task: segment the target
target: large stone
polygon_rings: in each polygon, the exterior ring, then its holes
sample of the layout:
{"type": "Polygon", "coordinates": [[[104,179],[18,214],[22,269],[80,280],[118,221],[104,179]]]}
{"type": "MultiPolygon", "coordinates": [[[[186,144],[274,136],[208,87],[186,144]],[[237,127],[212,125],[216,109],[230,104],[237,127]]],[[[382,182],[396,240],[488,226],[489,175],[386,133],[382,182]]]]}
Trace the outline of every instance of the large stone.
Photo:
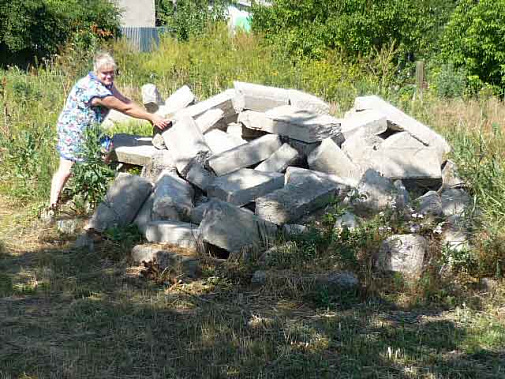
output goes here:
{"type": "Polygon", "coordinates": [[[268,158],[256,167],[255,170],[265,172],[284,172],[288,166],[295,164],[300,160],[300,156],[297,150],[291,147],[289,144],[285,143],[275,152],[268,158]]]}
{"type": "Polygon", "coordinates": [[[443,155],[449,153],[451,149],[446,140],[441,136],[428,127],[377,96],[366,96],[362,97],[356,97],[354,107],[357,110],[373,109],[381,112],[385,114],[389,122],[396,125],[402,130],[406,131],[424,144],[435,148],[439,154],[439,162],[443,161],[443,155]]]}
{"type": "Polygon", "coordinates": [[[208,187],[211,186],[215,179],[215,174],[207,169],[199,162],[194,162],[191,166],[189,170],[185,175],[185,179],[192,184],[204,191],[207,191],[208,187]]]}
{"type": "Polygon", "coordinates": [[[107,229],[116,226],[126,226],[132,222],[146,199],[152,191],[152,184],[147,180],[138,176],[124,173],[120,173],[116,178],[109,188],[106,194],[105,199],[98,207],[91,219],[89,223],[89,228],[102,232],[107,229]]]}
{"type": "Polygon", "coordinates": [[[332,139],[329,138],[322,141],[320,146],[315,149],[307,158],[310,169],[323,172],[329,174],[336,175],[351,183],[356,186],[361,177],[361,172],[359,167],[354,164],[332,139]]]}
{"type": "Polygon", "coordinates": [[[154,191],[153,216],[153,220],[175,220],[180,221],[188,219],[193,205],[194,191],[190,184],[185,181],[172,172],[163,172],[156,183],[154,191]]]}
{"type": "Polygon", "coordinates": [[[233,103],[236,111],[238,113],[245,109],[246,110],[251,110],[259,112],[263,112],[281,105],[289,105],[289,92],[285,89],[235,81],[234,85],[236,96],[233,103]]]}
{"type": "Polygon", "coordinates": [[[190,222],[194,224],[200,224],[203,219],[206,212],[212,204],[212,201],[207,200],[198,204],[193,208],[192,208],[190,216],[190,222]]]}
{"type": "Polygon", "coordinates": [[[386,117],[382,112],[371,110],[367,110],[359,112],[354,112],[341,119],[341,130],[346,140],[356,132],[363,129],[366,135],[378,135],[385,132],[388,126],[386,117]]]}
{"type": "Polygon", "coordinates": [[[332,181],[323,179],[316,175],[310,175],[293,182],[278,190],[264,196],[256,199],[256,214],[266,220],[280,225],[293,222],[305,215],[325,206],[330,203],[343,187],[338,185],[332,181]]]}
{"type": "Polygon", "coordinates": [[[226,250],[231,253],[252,249],[262,250],[266,247],[276,238],[277,230],[277,226],[258,217],[251,213],[230,204],[220,201],[212,200],[212,204],[206,211],[203,219],[200,225],[200,231],[203,241],[210,244],[226,250]]]}
{"type": "Polygon", "coordinates": [[[206,133],[210,130],[216,128],[221,127],[225,125],[223,121],[224,112],[221,109],[217,108],[215,109],[211,109],[205,112],[196,119],[195,121],[202,133],[206,133]]]}
{"type": "Polygon", "coordinates": [[[466,186],[466,184],[461,178],[458,172],[457,166],[452,160],[447,160],[443,166],[442,171],[442,189],[461,188],[466,186]]]}
{"type": "Polygon", "coordinates": [[[443,245],[451,250],[459,252],[464,251],[468,251],[470,248],[468,237],[469,233],[467,228],[465,224],[465,218],[459,215],[453,215],[448,217],[447,222],[445,223],[441,238],[443,245]]]}
{"type": "Polygon", "coordinates": [[[336,137],[341,134],[339,120],[329,115],[322,115],[299,109],[288,105],[275,108],[265,113],[250,111],[241,112],[238,120],[248,128],[281,135],[309,143],[320,141],[326,138],[336,137]]]}
{"type": "Polygon", "coordinates": [[[282,146],[281,141],[278,135],[266,135],[253,141],[235,148],[213,156],[207,160],[207,165],[219,176],[227,174],[242,168],[249,167],[266,159],[278,149],[282,146]]]}
{"type": "Polygon", "coordinates": [[[165,102],[156,113],[161,115],[164,117],[172,118],[180,111],[187,107],[195,101],[195,96],[187,85],[184,85],[173,93],[165,101],[165,102]]]}
{"type": "Polygon", "coordinates": [[[373,156],[380,147],[383,142],[383,139],[373,134],[370,134],[366,129],[362,128],[356,131],[349,137],[346,140],[342,145],[341,149],[349,158],[353,163],[359,167],[359,171],[363,173],[368,169],[374,167],[374,158],[373,156]]]}
{"type": "Polygon", "coordinates": [[[235,90],[230,89],[211,97],[203,101],[197,103],[186,108],[180,112],[183,115],[188,115],[196,119],[197,118],[202,115],[206,112],[212,109],[219,109],[223,111],[223,119],[226,124],[236,121],[237,113],[233,106],[233,100],[235,97],[235,90]]]}
{"type": "Polygon", "coordinates": [[[329,114],[330,110],[330,105],[319,98],[315,96],[298,90],[290,89],[288,92],[289,100],[289,104],[297,108],[309,111],[315,113],[324,115],[325,114],[329,114]]]}
{"type": "Polygon", "coordinates": [[[156,262],[160,269],[161,270],[169,269],[174,272],[182,274],[193,278],[197,276],[200,270],[199,266],[199,262],[197,258],[190,256],[182,255],[160,247],[149,245],[137,245],[132,250],[132,254],[131,254],[133,262],[137,264],[152,262],[156,262]]]}
{"type": "Polygon", "coordinates": [[[159,150],[151,145],[144,145],[140,146],[136,146],[130,147],[126,146],[114,148],[114,152],[113,159],[117,161],[117,162],[135,165],[144,166],[150,163],[159,150]]]}
{"type": "Polygon", "coordinates": [[[442,206],[442,210],[443,214],[447,217],[455,215],[463,215],[471,203],[471,198],[465,190],[460,188],[454,188],[452,189],[448,189],[443,191],[441,195],[442,206]]]}
{"type": "Polygon", "coordinates": [[[160,105],[164,104],[163,103],[161,96],[155,84],[146,84],[141,87],[142,97],[142,101],[145,107],[148,112],[153,113],[157,111],[160,105]]]}
{"type": "Polygon", "coordinates": [[[397,190],[392,181],[389,179],[382,176],[376,171],[372,169],[368,169],[359,182],[357,190],[358,196],[352,200],[352,204],[357,211],[366,213],[370,212],[372,213],[380,211],[392,206],[396,201],[397,190]]]}
{"type": "Polygon", "coordinates": [[[417,235],[394,235],[384,241],[377,256],[375,264],[378,269],[386,271],[398,272],[410,276],[419,276],[422,272],[424,258],[428,248],[428,242],[424,237],[417,235]]]}
{"type": "Polygon", "coordinates": [[[204,137],[194,120],[188,116],[183,116],[175,122],[173,126],[162,134],[168,149],[171,153],[179,173],[184,177],[194,161],[203,163],[210,153],[210,149],[205,142],[204,137]]]}
{"type": "Polygon", "coordinates": [[[238,206],[241,206],[253,201],[258,197],[267,194],[284,186],[284,175],[277,173],[267,173],[245,168],[223,176],[216,178],[211,186],[207,190],[208,197],[214,197],[238,206]]]}
{"type": "Polygon", "coordinates": [[[348,211],[347,211],[336,219],[334,226],[334,229],[338,231],[343,231],[341,230],[347,229],[351,231],[355,230],[358,226],[358,221],[356,216],[352,213],[348,211]]]}
{"type": "Polygon", "coordinates": [[[175,245],[183,248],[196,249],[198,248],[199,233],[197,225],[176,221],[165,221],[154,221],[148,224],[145,234],[148,241],[152,243],[165,243],[175,245]]]}
{"type": "Polygon", "coordinates": [[[422,149],[427,147],[421,142],[408,133],[406,132],[399,132],[394,134],[393,134],[384,140],[381,145],[381,149],[398,148],[403,148],[422,149]]]}
{"type": "Polygon", "coordinates": [[[141,176],[149,180],[154,183],[156,182],[160,175],[164,171],[171,171],[174,173],[176,172],[176,168],[175,163],[172,156],[168,150],[160,150],[153,156],[151,161],[144,166],[141,172],[141,176]]]}
{"type": "Polygon", "coordinates": [[[148,225],[152,220],[152,212],[154,201],[154,193],[152,193],[143,204],[141,208],[136,216],[134,220],[134,223],[138,228],[144,235],[148,225]]]}
{"type": "Polygon", "coordinates": [[[232,149],[236,147],[247,143],[246,141],[239,137],[234,136],[222,131],[223,130],[214,129],[204,134],[205,141],[212,152],[215,155],[219,154],[232,149]]]}
{"type": "Polygon", "coordinates": [[[427,215],[431,216],[438,217],[442,215],[442,203],[441,199],[439,195],[436,191],[430,191],[416,199],[418,206],[417,208],[419,213],[423,215],[427,215]]]}
{"type": "Polygon", "coordinates": [[[295,184],[300,183],[304,181],[308,178],[315,176],[319,178],[324,181],[329,181],[340,187],[341,191],[346,192],[350,188],[357,187],[353,180],[351,184],[348,180],[339,177],[335,175],[327,174],[319,171],[315,171],[297,167],[288,167],[285,174],[285,185],[291,184],[295,184]]]}

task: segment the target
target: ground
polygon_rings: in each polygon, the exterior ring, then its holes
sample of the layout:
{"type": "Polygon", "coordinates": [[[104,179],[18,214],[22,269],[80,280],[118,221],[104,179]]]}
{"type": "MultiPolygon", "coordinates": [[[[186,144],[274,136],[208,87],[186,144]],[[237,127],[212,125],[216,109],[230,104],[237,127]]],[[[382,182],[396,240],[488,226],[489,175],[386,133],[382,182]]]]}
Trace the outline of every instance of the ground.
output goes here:
{"type": "Polygon", "coordinates": [[[91,251],[71,248],[76,236],[65,236],[36,219],[34,209],[0,196],[0,364],[0,378],[326,378],[505,378],[505,294],[501,283],[467,292],[464,298],[449,299],[441,292],[434,293],[433,298],[445,296],[444,301],[416,303],[407,298],[412,293],[368,293],[364,290],[351,294],[337,294],[309,291],[291,285],[254,287],[250,283],[251,269],[238,263],[228,264],[204,257],[201,279],[181,282],[175,275],[169,280],[148,280],[138,275],[140,269],[130,265],[128,255],[135,236],[111,233],[91,251]]]}

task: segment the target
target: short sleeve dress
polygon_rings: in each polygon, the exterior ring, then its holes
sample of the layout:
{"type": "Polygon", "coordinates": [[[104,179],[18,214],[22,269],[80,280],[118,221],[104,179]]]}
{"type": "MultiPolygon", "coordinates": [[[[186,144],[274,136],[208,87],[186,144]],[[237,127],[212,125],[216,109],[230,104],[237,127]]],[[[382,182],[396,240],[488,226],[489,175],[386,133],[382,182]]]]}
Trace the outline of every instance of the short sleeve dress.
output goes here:
{"type": "Polygon", "coordinates": [[[108,108],[100,106],[92,106],[90,101],[94,98],[104,98],[108,96],[112,96],[112,86],[107,86],[98,80],[98,79],[91,71],[87,76],[79,80],[72,89],[67,99],[63,110],[58,119],[57,126],[58,138],[57,149],[62,158],[76,162],[80,162],[84,160],[82,154],[85,136],[85,130],[90,126],[94,124],[101,124],[109,112],[108,108]]]}

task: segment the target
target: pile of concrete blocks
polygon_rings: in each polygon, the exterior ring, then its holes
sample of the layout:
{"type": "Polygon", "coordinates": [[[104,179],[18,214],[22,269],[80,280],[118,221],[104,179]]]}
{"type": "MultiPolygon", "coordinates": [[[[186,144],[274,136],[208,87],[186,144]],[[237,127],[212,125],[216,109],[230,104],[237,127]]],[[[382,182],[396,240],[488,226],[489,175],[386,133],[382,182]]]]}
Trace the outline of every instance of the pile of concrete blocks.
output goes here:
{"type": "MultiPolygon", "coordinates": [[[[356,214],[378,212],[390,206],[406,206],[409,202],[408,189],[435,189],[443,204],[444,192],[462,188],[464,184],[456,177],[454,164],[445,160],[451,148],[442,136],[377,96],[357,97],[353,107],[342,119],[330,115],[330,106],[317,97],[297,90],[279,88],[235,81],[234,87],[200,102],[187,86],[180,88],[162,102],[156,88],[145,86],[144,101],[147,109],[174,120],[171,127],[149,139],[131,136],[129,142],[114,139],[118,161],[144,166],[140,178],[131,177],[131,187],[142,187],[144,198],[127,202],[136,209],[134,221],[150,242],[172,244],[184,247],[210,246],[230,254],[249,249],[265,250],[280,231],[301,230],[306,216],[325,207],[338,197],[350,199],[349,204],[356,214]],[[352,190],[357,196],[348,197],[352,190]]],[[[108,204],[122,202],[108,195],[108,204]]],[[[99,229],[111,222],[95,222],[99,229]]],[[[119,216],[118,221],[122,223],[132,221],[119,216]]]]}

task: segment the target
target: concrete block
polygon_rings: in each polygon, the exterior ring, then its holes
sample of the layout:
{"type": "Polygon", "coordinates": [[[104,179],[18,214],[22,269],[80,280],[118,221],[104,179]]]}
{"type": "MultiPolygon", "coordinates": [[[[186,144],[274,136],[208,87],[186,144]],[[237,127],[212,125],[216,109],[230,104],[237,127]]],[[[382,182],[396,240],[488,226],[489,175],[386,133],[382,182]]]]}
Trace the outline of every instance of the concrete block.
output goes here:
{"type": "Polygon", "coordinates": [[[306,157],[314,150],[320,145],[320,141],[316,142],[310,143],[305,142],[296,140],[297,139],[288,138],[287,143],[296,150],[297,150],[301,157],[305,158],[306,157]]]}
{"type": "Polygon", "coordinates": [[[212,109],[219,109],[223,111],[223,118],[226,123],[232,122],[229,120],[236,120],[237,113],[233,106],[233,100],[235,97],[235,90],[230,89],[211,97],[203,101],[197,103],[186,108],[182,111],[180,113],[184,115],[188,115],[195,119],[202,115],[206,112],[212,109]]]}
{"type": "Polygon", "coordinates": [[[329,114],[330,110],[330,105],[319,98],[313,95],[298,90],[290,89],[288,90],[289,104],[299,109],[306,110],[318,114],[329,114]]]}
{"type": "Polygon", "coordinates": [[[259,217],[279,225],[293,222],[305,215],[325,206],[330,203],[339,192],[340,187],[333,182],[322,179],[316,175],[308,176],[302,180],[288,184],[283,188],[256,199],[256,213],[259,217]]]}
{"type": "Polygon", "coordinates": [[[416,199],[416,203],[418,204],[417,209],[420,214],[431,216],[438,217],[442,215],[442,202],[439,194],[435,191],[429,191],[416,199]]]}
{"type": "Polygon", "coordinates": [[[102,232],[107,229],[116,226],[125,226],[130,224],[134,219],[146,199],[150,194],[152,190],[152,184],[147,180],[138,176],[124,173],[120,173],[116,178],[107,191],[105,199],[98,207],[91,219],[89,223],[90,228],[102,232]]]}
{"type": "Polygon", "coordinates": [[[373,156],[374,152],[380,148],[384,140],[381,138],[373,134],[369,134],[367,130],[362,128],[354,132],[342,145],[341,149],[350,159],[353,163],[359,167],[362,173],[370,168],[374,168],[374,158],[373,156]]]}
{"type": "Polygon", "coordinates": [[[200,225],[200,231],[203,241],[210,244],[226,250],[231,253],[236,252],[240,252],[246,249],[257,249],[260,251],[267,247],[276,238],[277,230],[277,226],[258,217],[253,214],[233,205],[217,200],[211,200],[212,204],[206,212],[203,220],[200,225]]]}
{"type": "Polygon", "coordinates": [[[385,132],[388,126],[387,117],[379,111],[371,110],[365,110],[360,112],[352,112],[341,120],[341,130],[346,140],[357,131],[363,129],[367,135],[378,135],[385,132]]]}
{"type": "Polygon", "coordinates": [[[162,133],[156,133],[152,138],[152,144],[156,149],[161,150],[166,150],[167,148],[165,144],[164,140],[161,134],[162,133]]]}
{"type": "Polygon", "coordinates": [[[256,84],[235,81],[234,84],[236,95],[234,99],[234,106],[237,113],[238,113],[245,109],[259,112],[263,112],[281,105],[289,105],[289,92],[285,89],[260,85],[256,84]]]}
{"type": "Polygon", "coordinates": [[[355,98],[354,108],[357,110],[373,109],[381,112],[385,114],[389,122],[393,123],[413,136],[424,144],[435,148],[439,153],[439,161],[442,162],[445,154],[449,153],[451,149],[446,140],[440,135],[428,127],[377,96],[365,96],[355,98]]]}
{"type": "Polygon", "coordinates": [[[175,245],[184,248],[197,249],[199,236],[198,226],[193,224],[175,221],[154,221],[149,223],[146,230],[146,239],[152,243],[165,243],[175,245]]]}
{"type": "Polygon", "coordinates": [[[156,85],[150,83],[142,86],[141,90],[142,94],[142,101],[144,106],[148,112],[153,113],[157,111],[160,105],[164,104],[163,103],[161,96],[156,86],[156,85]]]}
{"type": "Polygon", "coordinates": [[[302,110],[287,105],[272,109],[265,113],[250,111],[240,112],[238,120],[248,128],[281,135],[309,143],[320,141],[327,138],[331,138],[341,134],[340,125],[340,121],[332,116],[326,115],[320,115],[308,111],[302,110]]]}
{"type": "Polygon", "coordinates": [[[175,122],[173,126],[162,134],[166,145],[171,154],[174,159],[178,172],[184,177],[189,170],[191,165],[194,161],[202,163],[210,154],[210,150],[205,142],[204,137],[194,120],[188,116],[183,116],[175,122]]]}
{"type": "Polygon", "coordinates": [[[356,211],[366,213],[372,212],[372,213],[381,211],[391,206],[396,202],[397,190],[392,181],[389,179],[382,176],[376,171],[372,169],[368,169],[359,182],[357,190],[359,196],[353,199],[352,204],[356,211]]]}
{"type": "Polygon", "coordinates": [[[207,160],[207,165],[219,176],[227,174],[242,168],[249,167],[266,159],[278,149],[281,147],[281,142],[278,135],[266,135],[253,141],[235,148],[213,156],[207,160]]]}
{"type": "Polygon", "coordinates": [[[117,162],[135,165],[144,166],[150,163],[159,150],[155,147],[151,145],[143,145],[141,146],[134,146],[130,147],[128,146],[118,147],[114,148],[114,152],[112,156],[113,160],[117,161],[117,162]]]}
{"type": "Polygon", "coordinates": [[[178,112],[187,107],[195,101],[195,96],[187,85],[184,85],[169,96],[165,101],[165,102],[156,113],[161,115],[164,117],[173,118],[176,114],[178,112]]]}
{"type": "Polygon", "coordinates": [[[188,172],[186,173],[185,178],[187,181],[199,188],[203,191],[207,191],[209,186],[211,186],[215,179],[215,174],[205,168],[202,164],[198,162],[194,162],[191,166],[188,172]]]}
{"type": "Polygon", "coordinates": [[[240,137],[236,137],[225,132],[221,130],[215,129],[211,130],[204,134],[205,141],[212,152],[215,155],[219,154],[232,149],[236,147],[248,143],[240,137]]]}
{"type": "Polygon", "coordinates": [[[284,172],[288,166],[295,164],[300,160],[300,156],[297,150],[291,147],[289,144],[285,143],[275,152],[268,158],[256,167],[255,170],[259,171],[268,172],[284,172]]]}
{"type": "Polygon", "coordinates": [[[212,205],[212,201],[207,201],[199,204],[193,208],[192,208],[190,216],[190,222],[194,224],[200,224],[204,217],[206,212],[210,207],[212,205]]]}
{"type": "Polygon", "coordinates": [[[152,220],[152,212],[154,201],[154,195],[152,192],[147,199],[143,204],[133,222],[144,235],[148,225],[152,220]]]}
{"type": "Polygon", "coordinates": [[[355,188],[357,184],[356,184],[354,180],[349,181],[349,180],[339,177],[335,175],[327,174],[319,171],[315,171],[297,167],[288,167],[285,174],[285,185],[292,184],[296,184],[302,182],[308,178],[311,178],[312,176],[316,176],[324,181],[328,181],[332,182],[339,187],[341,192],[346,192],[351,188],[355,188]]]}
{"type": "Polygon", "coordinates": [[[455,215],[464,215],[465,211],[471,204],[471,197],[464,189],[458,188],[453,189],[447,189],[443,191],[441,195],[442,207],[443,214],[447,217],[455,215]]]}
{"type": "Polygon", "coordinates": [[[466,187],[466,183],[460,178],[458,171],[457,166],[452,160],[447,160],[444,164],[442,170],[442,179],[443,183],[442,186],[442,190],[454,188],[459,188],[466,187]]]}
{"type": "Polygon", "coordinates": [[[410,235],[395,235],[388,238],[384,241],[376,258],[375,265],[380,270],[397,272],[411,276],[419,276],[422,272],[424,258],[428,249],[428,241],[422,236],[408,234],[410,235]]]}
{"type": "Polygon", "coordinates": [[[145,178],[149,180],[154,183],[156,182],[162,172],[166,170],[176,173],[176,168],[175,163],[172,156],[168,150],[159,150],[152,158],[150,162],[144,166],[141,173],[141,177],[145,178]]]}
{"type": "Polygon", "coordinates": [[[281,188],[284,186],[284,175],[277,173],[267,173],[245,168],[223,176],[217,177],[207,191],[208,197],[214,197],[238,206],[241,206],[253,201],[258,197],[264,195],[281,188]]]}
{"type": "Polygon", "coordinates": [[[154,189],[153,220],[175,220],[182,221],[188,219],[193,205],[194,191],[190,184],[185,181],[172,172],[164,171],[157,181],[154,189]]]}
{"type": "Polygon", "coordinates": [[[211,109],[205,112],[201,115],[197,117],[195,121],[202,133],[206,133],[210,130],[216,128],[220,128],[225,126],[223,117],[225,113],[221,109],[217,108],[215,109],[211,109]]]}
{"type": "Polygon", "coordinates": [[[442,175],[438,151],[436,148],[425,147],[423,148],[395,148],[381,149],[373,152],[372,157],[373,167],[383,175],[391,179],[441,179],[442,175]]]}
{"type": "Polygon", "coordinates": [[[329,138],[322,141],[319,147],[318,147],[309,155],[307,160],[310,168],[313,170],[324,172],[330,174],[336,175],[351,183],[355,186],[359,181],[361,177],[361,171],[359,167],[354,164],[332,139],[329,138]]]}
{"type": "Polygon", "coordinates": [[[411,148],[418,149],[427,148],[424,144],[406,132],[400,132],[393,134],[384,140],[383,141],[380,148],[382,149],[397,148],[411,148]]]}

